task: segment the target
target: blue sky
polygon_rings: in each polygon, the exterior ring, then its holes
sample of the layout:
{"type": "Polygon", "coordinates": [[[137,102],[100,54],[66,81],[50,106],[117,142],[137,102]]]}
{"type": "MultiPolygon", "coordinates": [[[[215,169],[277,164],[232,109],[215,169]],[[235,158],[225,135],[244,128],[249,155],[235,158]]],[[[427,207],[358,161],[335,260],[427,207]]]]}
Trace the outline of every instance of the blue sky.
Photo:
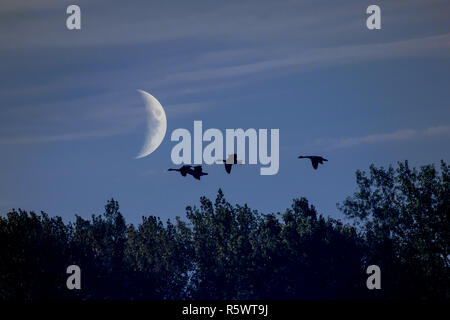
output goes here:
{"type": "Polygon", "coordinates": [[[448,160],[450,135],[450,4],[446,1],[377,1],[381,8],[382,30],[369,31],[365,25],[367,7],[373,1],[134,1],[125,5],[123,1],[76,1],[82,12],[82,31],[68,31],[65,25],[66,9],[73,1],[43,1],[36,2],[5,0],[0,7],[0,147],[0,211],[2,215],[12,208],[41,211],[71,219],[75,213],[85,217],[102,212],[106,199],[116,198],[128,222],[137,223],[142,215],[157,215],[164,219],[183,216],[185,206],[197,204],[201,195],[214,199],[218,189],[222,187],[228,200],[266,212],[284,211],[294,197],[306,196],[324,215],[342,218],[335,204],[356,191],[354,171],[368,168],[371,163],[383,166],[407,159],[416,166],[448,160]],[[280,172],[273,176],[259,176],[259,166],[240,166],[227,176],[222,165],[204,167],[209,174],[200,181],[166,172],[171,165],[170,152],[175,143],[170,141],[170,133],[177,128],[193,129],[193,120],[203,120],[203,128],[280,128],[280,172]],[[136,89],[143,89],[156,97],[166,109],[168,124],[166,138],[160,147],[148,157],[135,160],[145,136],[145,107],[136,89]],[[300,154],[320,154],[330,161],[315,172],[307,161],[295,159],[300,154]]]}

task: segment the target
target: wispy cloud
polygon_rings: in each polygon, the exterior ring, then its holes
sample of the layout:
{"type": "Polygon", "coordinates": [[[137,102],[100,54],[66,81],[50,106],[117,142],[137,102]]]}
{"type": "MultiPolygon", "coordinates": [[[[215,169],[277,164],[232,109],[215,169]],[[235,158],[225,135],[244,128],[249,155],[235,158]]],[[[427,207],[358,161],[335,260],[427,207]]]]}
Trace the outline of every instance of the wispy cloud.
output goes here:
{"type": "MultiPolygon", "coordinates": [[[[106,93],[80,98],[75,98],[61,102],[26,105],[19,108],[0,110],[0,115],[10,120],[0,127],[0,145],[57,142],[104,138],[132,132],[145,123],[145,112],[144,103],[134,91],[126,92],[106,93]],[[24,118],[24,114],[29,115],[24,118]]],[[[214,101],[194,101],[185,103],[171,103],[163,106],[170,120],[189,114],[200,112],[214,105],[214,101]]]]}
{"type": "Polygon", "coordinates": [[[251,63],[235,64],[230,66],[197,70],[175,73],[167,75],[160,83],[174,84],[182,82],[188,83],[197,82],[208,82],[212,80],[218,80],[234,78],[239,78],[256,75],[264,74],[264,77],[269,77],[277,74],[280,72],[299,72],[336,64],[351,63],[374,59],[387,59],[395,57],[405,57],[420,56],[425,54],[429,56],[448,56],[448,49],[450,49],[450,33],[447,34],[407,40],[384,43],[357,45],[352,45],[312,49],[301,52],[293,56],[265,60],[251,63]]]}
{"type": "Polygon", "coordinates": [[[78,140],[97,138],[102,138],[111,136],[119,134],[124,132],[121,130],[95,130],[97,131],[82,132],[60,133],[56,133],[49,135],[24,136],[4,137],[0,137],[0,144],[18,144],[35,143],[54,142],[58,142],[78,140]]]}
{"type": "Polygon", "coordinates": [[[353,147],[370,144],[396,142],[405,141],[422,138],[441,137],[450,137],[450,126],[438,126],[434,127],[430,127],[424,130],[406,129],[400,130],[390,133],[385,133],[375,134],[357,137],[347,137],[328,139],[317,139],[316,143],[327,147],[330,149],[337,149],[353,147]]]}
{"type": "Polygon", "coordinates": [[[121,0],[99,0],[95,2],[82,0],[77,2],[86,18],[83,23],[82,32],[68,36],[64,23],[65,5],[49,0],[39,2],[39,6],[31,4],[20,5],[14,0],[5,0],[0,11],[0,27],[7,24],[24,37],[17,37],[16,33],[7,32],[4,28],[0,28],[0,42],[3,50],[31,47],[71,47],[109,45],[127,45],[139,43],[154,43],[167,40],[188,39],[193,40],[222,37],[235,39],[239,41],[250,39],[254,42],[265,42],[269,39],[281,39],[280,35],[291,30],[308,30],[317,34],[327,35],[333,32],[344,24],[358,23],[357,16],[359,6],[354,3],[339,4],[331,2],[326,10],[317,10],[313,0],[300,3],[292,1],[281,1],[276,3],[265,0],[241,2],[217,1],[206,3],[202,1],[190,2],[188,6],[185,1],[172,1],[168,4],[137,0],[134,6],[124,6],[121,0]],[[325,22],[335,20],[336,15],[342,19],[338,27],[335,22],[331,30],[325,22]],[[108,14],[103,13],[107,6],[108,14]],[[22,19],[17,19],[18,12],[22,19]]]}
{"type": "Polygon", "coordinates": [[[431,4],[413,0],[406,8],[401,4],[385,4],[386,8],[396,8],[383,18],[383,23],[399,32],[370,33],[370,41],[364,23],[365,13],[364,6],[357,0],[341,3],[331,1],[325,5],[312,0],[304,1],[249,1],[244,3],[218,2],[205,4],[199,3],[155,4],[142,0],[138,0],[135,6],[124,7],[120,0],[79,1],[84,19],[82,32],[69,32],[64,25],[65,6],[50,0],[25,5],[13,0],[6,0],[0,9],[0,53],[2,60],[0,71],[7,80],[0,89],[0,143],[24,143],[62,141],[108,136],[132,130],[143,122],[143,112],[128,94],[138,88],[148,90],[159,98],[168,98],[163,104],[170,118],[203,111],[215,104],[202,97],[191,97],[202,93],[226,91],[231,88],[282,75],[347,63],[403,57],[449,57],[450,39],[448,20],[441,9],[444,1],[438,1],[423,14],[433,15],[434,26],[411,26],[409,19],[418,11],[431,4]],[[105,6],[109,8],[108,13],[103,15],[105,6]],[[74,102],[73,96],[82,97],[74,102]]]}
{"type": "Polygon", "coordinates": [[[142,176],[154,176],[166,174],[166,169],[158,169],[160,170],[154,169],[151,169],[144,171],[139,174],[142,176]]]}
{"type": "Polygon", "coordinates": [[[195,102],[175,104],[171,104],[164,107],[166,114],[172,118],[173,117],[180,117],[187,114],[191,114],[204,111],[205,110],[214,105],[216,103],[213,101],[207,101],[203,102],[195,102]]]}

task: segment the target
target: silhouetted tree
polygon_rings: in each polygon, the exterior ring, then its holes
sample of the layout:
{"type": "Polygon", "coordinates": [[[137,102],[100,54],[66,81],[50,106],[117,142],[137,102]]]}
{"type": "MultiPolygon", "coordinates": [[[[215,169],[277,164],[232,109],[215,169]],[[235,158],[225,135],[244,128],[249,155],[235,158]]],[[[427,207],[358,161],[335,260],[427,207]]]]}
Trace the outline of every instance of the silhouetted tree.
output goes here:
{"type": "Polygon", "coordinates": [[[361,233],[366,242],[365,259],[367,265],[378,264],[383,272],[383,297],[449,298],[450,279],[449,260],[450,248],[449,166],[442,160],[440,174],[433,165],[422,166],[419,170],[410,168],[406,160],[395,169],[391,166],[387,169],[371,166],[369,174],[357,170],[356,176],[359,189],[353,196],[346,199],[341,207],[344,214],[355,221],[360,227],[361,233]]]}
{"type": "Polygon", "coordinates": [[[67,290],[63,290],[65,286],[65,269],[68,265],[67,255],[68,251],[66,246],[70,235],[70,228],[63,223],[60,217],[49,218],[44,212],[38,215],[33,212],[28,213],[20,209],[17,211],[13,211],[7,214],[6,218],[0,218],[0,241],[1,245],[0,256],[0,299],[5,300],[57,299],[67,295],[67,290]]]}
{"type": "Polygon", "coordinates": [[[450,240],[449,219],[449,167],[442,161],[440,171],[431,165],[412,170],[405,161],[387,169],[371,166],[369,173],[357,171],[356,176],[359,190],[338,206],[353,225],[320,215],[306,198],[294,199],[292,206],[281,213],[263,214],[244,205],[230,205],[220,189],[214,202],[202,196],[200,206],[186,207],[186,222],[177,217],[174,223],[153,216],[143,217],[138,225],[127,225],[114,198],[107,202],[103,215],[94,215],[88,220],[76,216],[73,222],[65,224],[60,217],[50,217],[46,214],[13,210],[0,219],[0,300],[96,299],[305,299],[376,298],[449,298],[449,246],[450,240]],[[380,265],[382,274],[382,290],[367,290],[366,285],[366,267],[371,264],[380,265]],[[80,265],[82,275],[82,290],[68,290],[66,286],[66,267],[72,264],[80,265]]]}

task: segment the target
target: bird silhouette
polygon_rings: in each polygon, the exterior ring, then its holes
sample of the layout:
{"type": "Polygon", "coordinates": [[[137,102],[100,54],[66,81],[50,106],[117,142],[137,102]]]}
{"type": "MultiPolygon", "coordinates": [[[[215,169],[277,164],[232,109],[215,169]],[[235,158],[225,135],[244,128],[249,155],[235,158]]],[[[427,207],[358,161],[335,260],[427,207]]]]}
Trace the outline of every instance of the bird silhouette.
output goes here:
{"type": "Polygon", "coordinates": [[[229,174],[231,173],[231,169],[233,164],[240,164],[243,162],[238,160],[237,159],[237,154],[230,154],[226,160],[218,160],[218,162],[222,162],[224,163],[226,172],[229,174]]]}
{"type": "Polygon", "coordinates": [[[314,169],[317,169],[318,167],[318,163],[323,164],[323,161],[328,161],[328,160],[320,156],[298,156],[299,159],[307,158],[311,160],[312,165],[314,169]]]}
{"type": "Polygon", "coordinates": [[[184,165],[178,169],[169,168],[168,171],[178,171],[184,177],[188,174],[193,176],[195,179],[200,180],[201,176],[206,175],[208,175],[208,173],[202,171],[202,166],[197,166],[193,167],[189,165],[184,165]]]}

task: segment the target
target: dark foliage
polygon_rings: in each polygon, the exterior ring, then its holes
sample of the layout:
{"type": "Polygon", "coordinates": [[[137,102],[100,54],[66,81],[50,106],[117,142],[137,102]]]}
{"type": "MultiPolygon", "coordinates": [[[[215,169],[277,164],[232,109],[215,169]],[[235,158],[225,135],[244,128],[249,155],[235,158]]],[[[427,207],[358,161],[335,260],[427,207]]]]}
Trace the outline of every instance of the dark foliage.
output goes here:
{"type": "Polygon", "coordinates": [[[200,207],[186,207],[186,221],[180,220],[163,222],[157,217],[144,217],[138,226],[127,225],[114,198],[107,202],[104,213],[87,220],[77,216],[74,222],[66,224],[58,217],[13,210],[0,220],[0,299],[5,300],[91,299],[318,299],[381,298],[449,298],[449,166],[442,162],[440,172],[431,165],[411,170],[406,162],[387,169],[371,167],[369,173],[357,172],[358,191],[338,206],[354,224],[347,224],[318,214],[305,198],[295,199],[291,207],[281,214],[262,214],[247,207],[228,203],[220,189],[214,203],[204,197],[200,198],[200,207]],[[382,290],[367,290],[365,269],[371,264],[380,265],[382,272],[382,290]],[[80,265],[82,275],[82,290],[68,290],[66,286],[66,267],[72,264],[80,265]]]}

